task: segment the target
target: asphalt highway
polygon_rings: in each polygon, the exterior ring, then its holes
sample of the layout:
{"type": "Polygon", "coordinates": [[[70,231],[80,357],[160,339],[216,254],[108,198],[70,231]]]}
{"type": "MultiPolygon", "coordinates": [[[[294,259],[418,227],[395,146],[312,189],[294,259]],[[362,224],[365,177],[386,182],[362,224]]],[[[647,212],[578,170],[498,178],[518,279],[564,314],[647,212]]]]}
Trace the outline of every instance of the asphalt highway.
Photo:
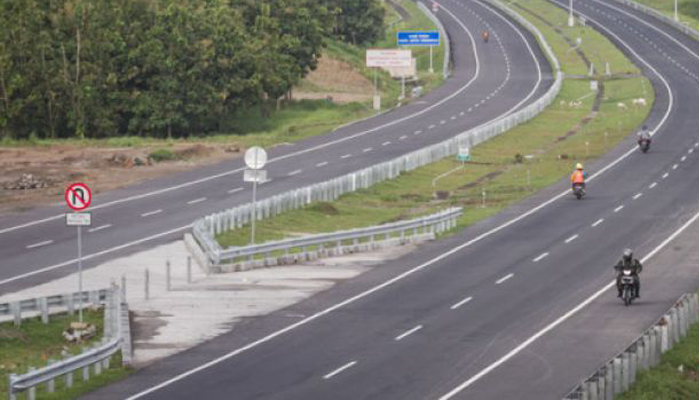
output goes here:
{"type": "MultiPolygon", "coordinates": [[[[467,8],[447,4],[437,13],[451,39],[454,68],[452,76],[439,88],[410,104],[323,135],[286,146],[278,146],[269,151],[270,161],[266,167],[271,181],[258,187],[258,199],[302,186],[330,179],[435,143],[514,111],[539,98],[552,83],[552,72],[534,39],[526,30],[489,8],[475,4],[467,8]],[[483,28],[492,31],[492,40],[483,44],[478,38],[483,28]]],[[[239,159],[95,196],[91,207],[93,226],[84,230],[83,241],[84,267],[89,268],[105,260],[179,238],[196,218],[250,201],[252,188],[242,182],[243,161],[239,159]]],[[[0,217],[0,293],[6,293],[54,279],[75,270],[77,253],[76,229],[66,227],[62,214],[69,210],[63,204],[0,217]]]]}
{"type": "MultiPolygon", "coordinates": [[[[91,398],[216,399],[497,399],[508,398],[533,399],[560,398],[575,384],[611,356],[662,313],[683,292],[697,289],[697,235],[698,201],[698,43],[652,19],[617,4],[595,0],[574,2],[576,11],[625,51],[652,81],[657,96],[647,123],[655,133],[651,151],[646,155],[636,150],[633,136],[589,166],[588,196],[580,202],[571,197],[565,180],[498,215],[445,239],[423,245],[418,252],[384,265],[288,309],[244,323],[228,334],[141,370],[128,379],[94,393],[91,398]],[[614,296],[612,267],[626,246],[634,249],[649,273],[642,275],[642,300],[627,309],[614,296]]],[[[442,4],[458,15],[470,15],[460,10],[485,10],[477,1],[446,0],[442,4]]]]}

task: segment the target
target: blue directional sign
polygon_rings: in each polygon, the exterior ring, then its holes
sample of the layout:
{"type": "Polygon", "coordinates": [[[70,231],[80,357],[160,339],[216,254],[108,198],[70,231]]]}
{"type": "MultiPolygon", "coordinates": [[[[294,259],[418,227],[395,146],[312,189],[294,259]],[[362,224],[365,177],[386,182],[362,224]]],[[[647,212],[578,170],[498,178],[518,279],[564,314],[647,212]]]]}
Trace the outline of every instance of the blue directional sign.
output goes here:
{"type": "Polygon", "coordinates": [[[440,46],[440,36],[439,31],[405,31],[403,32],[397,32],[397,37],[398,45],[405,46],[440,46]]]}

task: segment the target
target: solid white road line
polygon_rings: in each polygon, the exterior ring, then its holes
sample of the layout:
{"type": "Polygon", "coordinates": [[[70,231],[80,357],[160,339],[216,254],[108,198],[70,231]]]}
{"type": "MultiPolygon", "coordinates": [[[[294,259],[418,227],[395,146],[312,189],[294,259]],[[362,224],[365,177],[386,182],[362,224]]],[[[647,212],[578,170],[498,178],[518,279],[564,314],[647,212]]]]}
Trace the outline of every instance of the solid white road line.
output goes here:
{"type": "Polygon", "coordinates": [[[605,220],[602,218],[601,218],[599,219],[591,225],[591,227],[595,227],[597,226],[605,220]]]}
{"type": "Polygon", "coordinates": [[[569,243],[578,238],[578,236],[580,235],[576,234],[570,237],[565,240],[565,243],[569,243]]]}
{"type": "Polygon", "coordinates": [[[143,213],[139,216],[144,217],[145,217],[161,213],[162,211],[162,209],[157,209],[159,210],[154,210],[149,212],[143,213]]]}
{"type": "Polygon", "coordinates": [[[533,262],[538,262],[548,256],[549,254],[550,253],[546,252],[538,256],[534,259],[533,258],[533,262]]]}
{"type": "Polygon", "coordinates": [[[382,142],[382,146],[386,146],[392,143],[389,141],[387,141],[383,143],[382,142]]]}
{"type": "Polygon", "coordinates": [[[48,240],[26,246],[27,249],[30,249],[46,245],[50,244],[54,242],[53,240],[48,240]]]}
{"type": "Polygon", "coordinates": [[[633,196],[633,200],[635,200],[642,196],[642,193],[638,193],[633,196]]]}
{"type": "Polygon", "coordinates": [[[200,197],[202,198],[195,199],[187,202],[187,204],[192,205],[190,204],[195,204],[206,200],[208,198],[204,197],[200,197]]]}
{"type": "Polygon", "coordinates": [[[88,230],[89,233],[96,232],[101,230],[106,229],[112,226],[112,224],[106,224],[101,226],[93,228],[92,228],[88,230]]]}
{"type": "Polygon", "coordinates": [[[449,308],[452,310],[454,310],[458,308],[472,300],[472,298],[473,297],[469,296],[458,302],[454,304],[449,308]]]}
{"type": "Polygon", "coordinates": [[[352,154],[346,154],[342,156],[341,155],[341,159],[343,159],[348,158],[352,156],[352,154]]]}
{"type": "Polygon", "coordinates": [[[362,152],[368,152],[374,149],[372,147],[368,147],[368,148],[363,149],[362,152]]]}
{"type": "Polygon", "coordinates": [[[302,169],[298,169],[293,171],[289,173],[288,172],[288,176],[293,176],[302,172],[302,169]]]}
{"type": "Polygon", "coordinates": [[[235,193],[244,189],[243,187],[237,187],[239,188],[235,188],[228,191],[229,194],[235,193]]]}
{"type": "Polygon", "coordinates": [[[423,325],[419,325],[403,333],[396,337],[395,336],[395,341],[399,341],[408,336],[412,334],[421,329],[422,329],[423,325]]]}
{"type": "Polygon", "coordinates": [[[358,362],[356,361],[352,361],[333,371],[323,376],[323,379],[329,379],[336,375],[353,366],[358,362]]]}
{"type": "Polygon", "coordinates": [[[513,277],[515,275],[512,273],[509,274],[501,278],[494,283],[497,285],[498,285],[513,277]]]}
{"type": "MultiPolygon", "coordinates": [[[[447,400],[453,397],[471,385],[475,382],[501,365],[519,353],[533,342],[565,321],[599,297],[614,286],[616,282],[612,280],[581,303],[536,333],[499,359],[444,395],[439,398],[439,400],[447,400]]],[[[655,255],[659,251],[674,239],[689,226],[699,218],[697,213],[692,218],[643,258],[641,261],[644,262],[655,255]]]]}
{"type": "Polygon", "coordinates": [[[316,167],[322,167],[329,164],[327,163],[329,162],[325,161],[323,162],[318,163],[317,162],[316,167]]]}
{"type": "Polygon", "coordinates": [[[615,213],[616,213],[623,209],[624,207],[624,205],[621,205],[617,207],[612,211],[615,213]]]}

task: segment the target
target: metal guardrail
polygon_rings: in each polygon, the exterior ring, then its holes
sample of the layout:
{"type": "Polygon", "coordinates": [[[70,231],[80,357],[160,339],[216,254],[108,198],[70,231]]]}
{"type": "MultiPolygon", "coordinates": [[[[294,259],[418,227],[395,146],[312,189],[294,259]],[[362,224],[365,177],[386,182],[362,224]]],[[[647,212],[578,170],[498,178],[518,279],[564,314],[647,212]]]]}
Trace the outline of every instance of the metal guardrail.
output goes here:
{"type": "MultiPolygon", "coordinates": [[[[101,374],[102,370],[108,368],[112,357],[117,351],[122,350],[122,361],[127,366],[131,360],[131,341],[128,317],[128,307],[121,289],[115,285],[110,288],[93,292],[103,294],[104,306],[104,337],[98,345],[79,354],[56,362],[50,362],[47,366],[37,369],[32,368],[25,374],[9,374],[8,396],[10,400],[15,400],[17,393],[28,391],[28,399],[34,399],[36,395],[36,387],[41,384],[46,383],[47,392],[53,392],[55,388],[55,378],[65,377],[65,388],[73,387],[73,371],[82,370],[83,381],[89,379],[91,365],[96,375],[101,374]]],[[[58,303],[58,298],[72,298],[80,294],[75,293],[66,295],[45,297],[31,300],[54,299],[54,303],[58,303]]],[[[19,304],[32,304],[32,301],[24,301],[19,304]]]]}
{"type": "Polygon", "coordinates": [[[242,227],[250,223],[253,218],[260,220],[278,215],[284,212],[301,208],[314,202],[324,202],[333,201],[343,194],[366,188],[380,182],[398,177],[400,174],[457,154],[459,147],[465,145],[471,148],[533,118],[546,108],[556,97],[560,91],[563,79],[559,63],[553,51],[537,28],[510,8],[494,0],[488,2],[506,12],[533,33],[546,53],[556,74],[554,82],[544,95],[530,104],[502,118],[479,126],[459,134],[454,137],[387,161],[323,182],[285,192],[257,202],[254,209],[251,202],[201,218],[193,223],[192,234],[212,264],[219,265],[218,254],[222,251],[215,239],[215,235],[242,227]]]}
{"type": "Polygon", "coordinates": [[[81,302],[84,306],[92,305],[97,306],[106,301],[108,289],[100,289],[102,290],[86,291],[82,292],[82,300],[79,292],[68,294],[57,295],[38,298],[26,299],[14,302],[0,303],[0,322],[8,319],[7,316],[12,316],[16,327],[20,325],[23,318],[21,314],[25,313],[25,318],[34,317],[36,313],[40,313],[43,322],[48,324],[49,315],[66,311],[72,313],[81,302]]]}
{"type": "Polygon", "coordinates": [[[273,264],[278,261],[272,261],[271,252],[285,251],[283,257],[289,257],[291,252],[298,248],[299,253],[292,256],[295,260],[314,258],[326,252],[341,253],[345,247],[355,251],[359,251],[360,240],[365,239],[370,249],[378,242],[392,239],[392,235],[398,235],[400,240],[416,240],[423,236],[433,237],[437,234],[456,226],[456,220],[462,213],[462,208],[452,208],[430,215],[410,220],[397,222],[374,226],[287,239],[240,247],[232,247],[219,252],[216,265],[225,264],[237,264],[242,266],[255,261],[256,256],[263,256],[265,265],[273,264]],[[351,241],[347,246],[343,243],[351,241]]]}
{"type": "Polygon", "coordinates": [[[451,66],[451,52],[450,38],[440,20],[421,2],[417,1],[416,3],[419,10],[423,12],[438,28],[440,32],[441,39],[445,45],[444,49],[443,64],[443,76],[445,80],[450,76],[451,66]]]}
{"type": "Polygon", "coordinates": [[[682,338],[686,335],[690,325],[698,321],[698,293],[684,294],[664,316],[623,351],[604,364],[594,373],[584,380],[563,397],[564,400],[581,400],[586,399],[613,400],[616,395],[627,391],[635,381],[638,373],[657,365],[660,361],[661,355],[670,349],[682,338]]]}
{"type": "Polygon", "coordinates": [[[656,18],[688,35],[698,39],[699,33],[697,29],[692,28],[688,25],[674,19],[653,8],[632,0],[613,0],[626,5],[656,18]]]}

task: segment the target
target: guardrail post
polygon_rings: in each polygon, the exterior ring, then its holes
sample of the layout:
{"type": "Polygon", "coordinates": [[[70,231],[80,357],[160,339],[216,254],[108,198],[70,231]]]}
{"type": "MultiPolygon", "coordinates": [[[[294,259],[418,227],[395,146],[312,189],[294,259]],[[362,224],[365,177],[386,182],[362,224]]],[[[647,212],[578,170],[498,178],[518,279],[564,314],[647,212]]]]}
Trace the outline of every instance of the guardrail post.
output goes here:
{"type": "Polygon", "coordinates": [[[10,303],[10,306],[13,317],[14,325],[16,327],[20,327],[22,319],[21,318],[21,308],[20,303],[19,301],[15,301],[10,303]]]}
{"type": "Polygon", "coordinates": [[[169,260],[167,260],[166,263],[166,291],[170,291],[171,289],[171,265],[169,260]]]}
{"type": "Polygon", "coordinates": [[[601,400],[606,400],[606,382],[605,377],[603,374],[599,373],[597,378],[598,386],[598,399],[601,400]]]}
{"type": "Polygon", "coordinates": [[[628,390],[629,388],[630,381],[629,380],[629,353],[625,352],[622,355],[622,391],[624,392],[628,390]]]}
{"type": "Polygon", "coordinates": [[[16,400],[17,398],[15,393],[13,392],[12,385],[13,380],[16,375],[17,374],[8,374],[8,399],[11,400],[16,400]]]}
{"type": "Polygon", "coordinates": [[[144,272],[144,288],[145,300],[149,300],[149,271],[147,267],[144,272]]]}
{"type": "MultiPolygon", "coordinates": [[[[99,360],[93,364],[94,372],[95,376],[97,376],[101,375],[102,371],[102,360],[99,360]]],[[[102,344],[106,344],[104,338],[101,342],[101,344],[96,344],[93,348],[97,348],[102,344]]]]}
{"type": "Polygon", "coordinates": [[[614,385],[613,362],[607,362],[605,369],[605,400],[614,400],[614,385]]]}
{"type": "Polygon", "coordinates": [[[665,353],[669,347],[669,327],[670,319],[667,314],[662,318],[661,333],[661,347],[660,345],[661,354],[665,353]]]}
{"type": "Polygon", "coordinates": [[[661,329],[658,325],[654,326],[651,332],[650,347],[650,366],[655,366],[659,363],[660,359],[660,349],[661,329]]]}
{"type": "Polygon", "coordinates": [[[589,400],[599,400],[598,397],[598,384],[597,380],[592,380],[587,383],[588,389],[588,396],[589,400]]]}
{"type": "Polygon", "coordinates": [[[126,282],[126,278],[125,274],[122,274],[121,281],[121,289],[122,295],[121,293],[122,299],[124,299],[125,300],[127,295],[126,282]]]}
{"type": "MultiPolygon", "coordinates": [[[[52,393],[55,392],[55,381],[56,380],[52,379],[46,382],[46,389],[48,393],[52,393]]],[[[49,359],[48,361],[48,365],[51,365],[55,363],[56,361],[52,359],[49,359]]]]}
{"type": "MultiPolygon", "coordinates": [[[[35,400],[36,398],[36,388],[34,385],[27,390],[27,400],[35,400]]],[[[31,372],[35,371],[37,369],[34,367],[29,367],[28,371],[31,372]]]]}
{"type": "Polygon", "coordinates": [[[622,392],[622,362],[621,358],[617,357],[613,360],[613,394],[616,395],[622,392]]]}
{"type": "Polygon", "coordinates": [[[632,385],[635,380],[637,371],[638,359],[639,357],[643,357],[643,349],[641,349],[635,345],[635,350],[629,352],[629,384],[632,385]],[[642,350],[642,353],[639,351],[642,350]]]}
{"type": "Polygon", "coordinates": [[[43,297],[39,299],[39,303],[41,314],[41,319],[42,323],[47,324],[49,323],[48,301],[46,297],[43,297]]]}
{"type": "Polygon", "coordinates": [[[85,382],[89,380],[90,376],[90,369],[88,364],[87,366],[83,367],[82,370],[82,380],[85,382]]]}
{"type": "Polygon", "coordinates": [[[651,334],[647,333],[643,337],[644,353],[643,360],[643,368],[648,369],[653,366],[653,362],[651,361],[652,357],[652,348],[651,350],[652,342],[651,334]]]}
{"type": "Polygon", "coordinates": [[[187,282],[188,284],[192,283],[192,260],[191,256],[187,256],[187,282]]]}
{"type": "Polygon", "coordinates": [[[680,337],[680,328],[678,312],[676,308],[671,309],[672,329],[672,345],[674,345],[679,341],[680,337]]]}
{"type": "Polygon", "coordinates": [[[70,388],[73,387],[73,379],[74,375],[72,370],[64,375],[65,377],[65,386],[66,388],[70,388]]]}

